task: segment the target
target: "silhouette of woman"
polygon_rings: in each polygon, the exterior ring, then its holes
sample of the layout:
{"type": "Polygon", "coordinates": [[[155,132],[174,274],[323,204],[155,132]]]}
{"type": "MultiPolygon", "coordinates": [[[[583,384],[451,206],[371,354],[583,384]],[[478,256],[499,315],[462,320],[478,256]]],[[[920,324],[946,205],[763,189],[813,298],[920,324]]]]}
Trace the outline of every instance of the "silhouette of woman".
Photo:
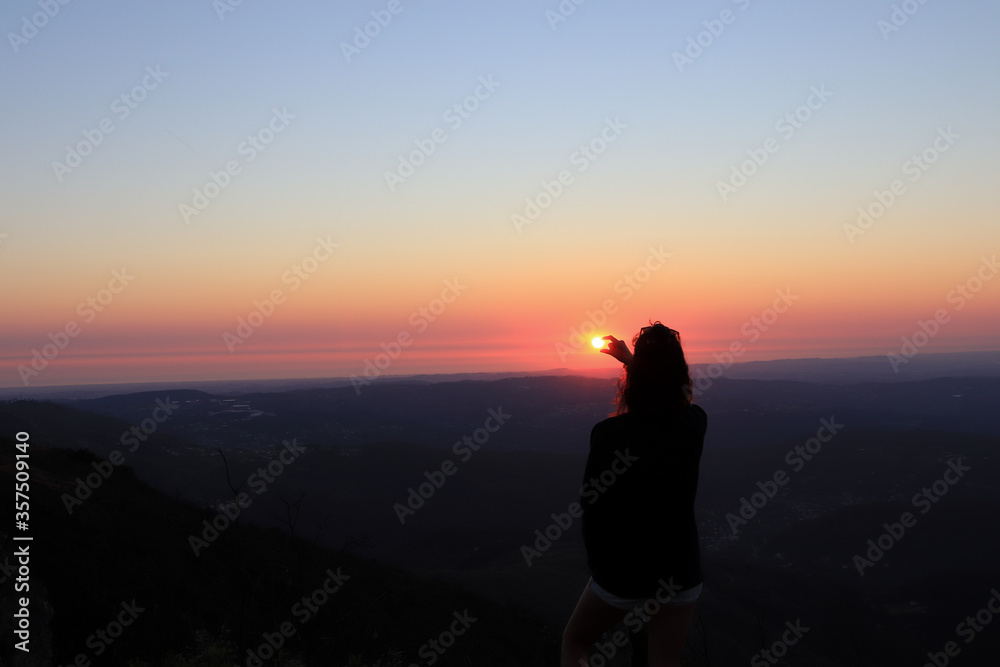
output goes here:
{"type": "MultiPolygon", "coordinates": [[[[593,426],[581,497],[583,534],[591,576],[563,633],[561,665],[567,667],[587,666],[587,652],[603,633],[631,613],[624,626],[635,633],[647,618],[648,641],[633,641],[633,664],[648,652],[648,666],[680,666],[680,658],[694,606],[702,587],[699,545],[693,506],[707,420],[706,412],[692,403],[691,381],[678,332],[657,322],[642,328],[633,340],[634,355],[623,341],[607,335],[608,348],[600,350],[625,364],[618,384],[617,413],[593,426]]],[[[604,652],[624,646],[624,639],[618,644],[608,642],[604,652]]]]}

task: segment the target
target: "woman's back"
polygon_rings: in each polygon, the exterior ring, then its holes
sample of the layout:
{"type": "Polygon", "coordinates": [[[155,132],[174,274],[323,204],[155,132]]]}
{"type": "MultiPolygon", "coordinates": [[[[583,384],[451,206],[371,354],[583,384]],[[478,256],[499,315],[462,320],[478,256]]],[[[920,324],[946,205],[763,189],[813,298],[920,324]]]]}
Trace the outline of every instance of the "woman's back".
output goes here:
{"type": "Polygon", "coordinates": [[[601,586],[619,595],[640,597],[650,595],[660,586],[660,579],[688,588],[702,582],[697,533],[693,505],[697,489],[699,465],[708,418],[700,407],[693,405],[652,414],[627,413],[603,420],[592,429],[590,450],[584,478],[583,509],[583,535],[594,580],[601,586]]]}

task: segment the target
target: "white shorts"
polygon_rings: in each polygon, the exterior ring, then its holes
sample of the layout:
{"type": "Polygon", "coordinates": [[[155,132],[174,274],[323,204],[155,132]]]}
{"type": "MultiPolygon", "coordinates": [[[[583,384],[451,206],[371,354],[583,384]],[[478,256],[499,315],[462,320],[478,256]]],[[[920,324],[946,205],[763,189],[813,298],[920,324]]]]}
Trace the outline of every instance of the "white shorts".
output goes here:
{"type": "MultiPolygon", "coordinates": [[[[601,587],[591,578],[588,585],[598,597],[607,604],[615,608],[629,611],[642,606],[651,598],[625,598],[612,594],[601,587]]],[[[702,590],[702,583],[691,588],[681,591],[664,601],[655,598],[660,603],[667,606],[680,606],[692,604],[698,599],[702,590]]]]}

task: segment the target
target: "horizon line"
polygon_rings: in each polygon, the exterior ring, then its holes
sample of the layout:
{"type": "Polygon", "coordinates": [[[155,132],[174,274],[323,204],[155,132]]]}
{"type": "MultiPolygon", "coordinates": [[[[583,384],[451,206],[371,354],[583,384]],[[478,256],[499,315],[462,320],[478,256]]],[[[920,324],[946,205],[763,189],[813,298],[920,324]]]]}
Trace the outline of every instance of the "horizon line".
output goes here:
{"type": "MultiPolygon", "coordinates": [[[[156,380],[35,385],[24,387],[13,385],[0,385],[0,400],[10,400],[15,393],[50,393],[58,391],[97,391],[102,388],[157,385],[178,388],[182,385],[204,385],[223,384],[230,385],[260,383],[305,382],[329,382],[350,385],[352,376],[300,376],[296,377],[266,377],[205,380],[156,380]]],[[[620,370],[613,367],[605,369],[595,368],[559,367],[536,370],[502,371],[467,371],[436,373],[383,374],[373,378],[365,378],[372,382],[402,381],[424,378],[443,378],[476,375],[505,377],[524,376],[546,377],[550,376],[615,377],[620,370]]],[[[886,355],[863,355],[850,357],[787,357],[765,360],[736,361],[724,365],[723,373],[737,367],[756,366],[786,362],[832,362],[871,361],[884,359],[886,355]]],[[[1000,355],[1000,349],[989,350],[946,352],[925,352],[913,358],[963,357],[993,355],[1000,355]]],[[[719,366],[719,362],[699,362],[688,364],[691,369],[719,366]]]]}

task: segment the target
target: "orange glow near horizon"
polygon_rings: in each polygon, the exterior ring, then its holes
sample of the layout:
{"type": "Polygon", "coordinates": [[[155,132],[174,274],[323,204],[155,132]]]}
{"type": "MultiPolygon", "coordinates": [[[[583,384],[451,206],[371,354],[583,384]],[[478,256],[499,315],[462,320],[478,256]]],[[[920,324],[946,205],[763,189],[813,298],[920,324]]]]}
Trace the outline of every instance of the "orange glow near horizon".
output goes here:
{"type": "MultiPolygon", "coordinates": [[[[533,326],[524,325],[521,330],[499,327],[489,336],[490,323],[462,320],[417,334],[416,327],[371,326],[365,336],[356,324],[350,338],[324,337],[322,327],[298,328],[288,322],[266,321],[230,353],[223,342],[222,329],[213,329],[210,336],[176,327],[168,331],[119,329],[109,320],[86,327],[36,373],[27,372],[27,384],[22,382],[26,368],[32,369],[33,349],[51,354],[62,337],[55,328],[52,337],[22,336],[20,349],[7,349],[0,359],[0,369],[8,387],[104,383],[361,376],[369,369],[378,367],[378,375],[408,375],[429,373],[542,371],[565,368],[613,374],[618,367],[591,345],[598,341],[585,334],[587,323],[579,320],[569,327],[555,323],[538,328],[550,337],[540,337],[533,326]],[[207,336],[215,345],[204,345],[207,336]]],[[[767,332],[760,330],[766,322],[755,315],[739,324],[717,329],[702,325],[682,334],[689,364],[712,363],[724,358],[736,342],[741,346],[735,362],[788,358],[879,356],[899,348],[901,336],[912,336],[918,329],[918,317],[863,326],[858,322],[845,322],[838,328],[824,327],[811,321],[795,322],[790,311],[785,321],[778,319],[767,332]]],[[[975,313],[954,313],[927,349],[934,352],[969,351],[995,349],[995,337],[981,332],[997,325],[994,313],[975,313]]],[[[631,335],[617,316],[604,326],[631,345],[631,335]]],[[[226,331],[237,331],[232,323],[226,331]]]]}
{"type": "MultiPolygon", "coordinates": [[[[114,295],[107,286],[118,267],[88,271],[84,280],[42,273],[38,282],[3,296],[18,318],[4,322],[5,334],[0,346],[0,386],[13,387],[131,381],[338,377],[362,374],[381,355],[392,356],[382,375],[490,371],[540,371],[562,368],[595,371],[612,368],[607,355],[594,353],[609,333],[631,345],[633,335],[652,319],[679,330],[689,363],[711,363],[735,344],[743,346],[737,362],[785,358],[885,355],[941,310],[947,319],[928,346],[927,351],[996,350],[1000,291],[991,279],[989,257],[963,257],[921,273],[870,257],[835,282],[836,263],[817,254],[810,270],[798,268],[792,280],[784,266],[765,264],[751,273],[753,261],[717,253],[713,264],[698,264],[698,249],[681,245],[657,271],[643,272],[651,244],[629,244],[599,271],[573,260],[553,260],[543,269],[510,275],[502,271],[503,256],[488,254],[430,278],[427,269],[410,281],[363,274],[352,257],[319,269],[306,283],[283,282],[281,268],[269,271],[229,263],[211,274],[184,275],[162,262],[137,263],[134,281],[114,295]],[[50,357],[31,366],[35,349],[50,357]],[[64,338],[66,330],[76,326],[76,336],[64,338]]],[[[8,266],[30,270],[20,257],[10,256],[8,266]]]]}

